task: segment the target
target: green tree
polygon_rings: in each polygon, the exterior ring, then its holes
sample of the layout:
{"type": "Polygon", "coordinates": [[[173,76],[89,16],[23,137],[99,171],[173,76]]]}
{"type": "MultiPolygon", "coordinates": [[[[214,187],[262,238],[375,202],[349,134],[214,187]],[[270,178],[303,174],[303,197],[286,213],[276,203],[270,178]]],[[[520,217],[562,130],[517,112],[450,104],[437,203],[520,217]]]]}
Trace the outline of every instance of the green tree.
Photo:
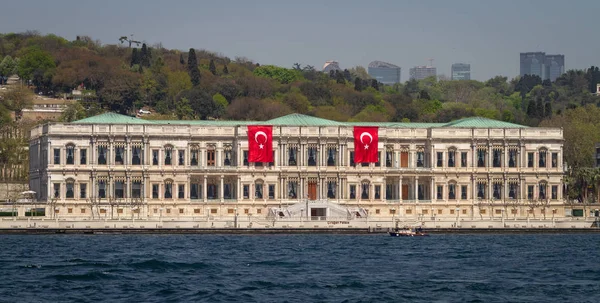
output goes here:
{"type": "Polygon", "coordinates": [[[86,111],[82,104],[78,101],[77,102],[73,102],[69,104],[61,115],[59,119],[59,121],[64,122],[70,122],[80,120],[86,118],[86,111]]]}
{"type": "Polygon", "coordinates": [[[130,66],[132,67],[135,65],[140,65],[141,61],[140,58],[140,54],[137,49],[138,48],[133,48],[131,57],[130,66]]]}
{"type": "Polygon", "coordinates": [[[357,91],[362,91],[363,87],[362,89],[362,80],[360,78],[356,77],[354,83],[354,89],[357,91]]]}
{"type": "Polygon", "coordinates": [[[8,55],[4,57],[4,58],[0,63],[0,85],[6,83],[8,77],[9,77],[18,72],[17,65],[18,64],[16,60],[15,60],[10,56],[8,55]]]}
{"type": "Polygon", "coordinates": [[[209,71],[214,75],[218,74],[217,73],[215,64],[213,59],[211,59],[209,65],[209,71]]]}
{"type": "Polygon", "coordinates": [[[254,69],[253,74],[260,77],[264,77],[277,80],[281,83],[285,84],[293,82],[301,78],[301,73],[298,71],[292,69],[288,69],[271,65],[264,65],[254,69]]]}
{"type": "Polygon", "coordinates": [[[41,86],[45,84],[44,82],[51,79],[53,70],[57,67],[53,58],[49,53],[42,50],[39,47],[33,46],[22,51],[18,65],[18,74],[21,79],[26,80],[34,80],[34,85],[41,86]]]}
{"type": "Polygon", "coordinates": [[[178,120],[186,120],[190,118],[193,118],[193,110],[188,99],[184,97],[178,100],[175,105],[175,114],[178,120]]]}
{"type": "Polygon", "coordinates": [[[15,117],[17,120],[21,118],[23,109],[31,108],[33,103],[33,95],[30,89],[24,86],[19,86],[7,91],[1,95],[2,99],[2,103],[6,106],[7,109],[15,112],[15,117]]]}
{"type": "Polygon", "coordinates": [[[198,68],[198,64],[194,48],[190,48],[188,55],[188,73],[192,82],[193,86],[196,86],[200,84],[200,81],[201,77],[200,72],[198,68]]]}
{"type": "Polygon", "coordinates": [[[185,65],[185,60],[183,54],[184,53],[180,53],[180,56],[179,61],[181,65],[185,65]]]}
{"type": "Polygon", "coordinates": [[[151,54],[150,50],[146,45],[144,42],[141,49],[140,58],[140,65],[147,68],[148,67],[150,67],[151,63],[151,54]]]}

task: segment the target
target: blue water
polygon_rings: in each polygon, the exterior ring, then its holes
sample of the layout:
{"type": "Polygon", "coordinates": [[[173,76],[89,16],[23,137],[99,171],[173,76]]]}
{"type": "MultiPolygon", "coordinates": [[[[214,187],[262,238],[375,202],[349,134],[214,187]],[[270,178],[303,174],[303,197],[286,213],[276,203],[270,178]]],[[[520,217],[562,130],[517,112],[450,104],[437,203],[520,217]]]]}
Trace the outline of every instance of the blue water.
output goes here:
{"type": "Polygon", "coordinates": [[[181,301],[228,302],[572,302],[600,302],[600,234],[437,235],[421,238],[394,238],[381,234],[371,235],[0,235],[0,302],[177,302],[181,301]]]}

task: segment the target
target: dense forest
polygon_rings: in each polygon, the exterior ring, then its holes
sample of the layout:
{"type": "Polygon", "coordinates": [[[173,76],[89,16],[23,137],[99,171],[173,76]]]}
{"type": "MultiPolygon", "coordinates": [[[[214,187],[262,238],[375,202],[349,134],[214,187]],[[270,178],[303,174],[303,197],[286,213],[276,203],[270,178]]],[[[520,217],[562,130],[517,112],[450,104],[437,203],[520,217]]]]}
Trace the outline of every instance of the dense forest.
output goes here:
{"type": "MultiPolygon", "coordinates": [[[[289,67],[264,65],[242,57],[231,59],[213,52],[192,48],[186,51],[165,49],[161,44],[150,45],[125,37],[115,37],[114,43],[103,44],[86,36],[79,36],[71,41],[55,35],[41,35],[36,32],[0,34],[0,85],[9,76],[15,74],[36,93],[59,97],[70,94],[73,89],[80,88],[87,94],[85,99],[70,106],[63,116],[63,120],[70,121],[106,111],[113,111],[132,115],[141,107],[153,112],[146,119],[213,119],[264,120],[295,112],[340,121],[378,121],[445,122],[470,116],[478,116],[531,126],[563,127],[565,138],[565,158],[573,169],[595,166],[594,144],[600,141],[600,97],[593,94],[600,79],[600,70],[595,65],[585,70],[569,70],[554,82],[527,75],[510,79],[501,75],[485,81],[452,81],[443,77],[434,77],[419,81],[412,80],[392,86],[383,85],[370,77],[361,66],[326,74],[309,65],[291,62],[289,67]]],[[[9,111],[17,112],[29,104],[5,97],[0,106],[0,123],[11,123],[7,117],[9,111]]],[[[600,176],[600,171],[592,174],[600,176]]]]}

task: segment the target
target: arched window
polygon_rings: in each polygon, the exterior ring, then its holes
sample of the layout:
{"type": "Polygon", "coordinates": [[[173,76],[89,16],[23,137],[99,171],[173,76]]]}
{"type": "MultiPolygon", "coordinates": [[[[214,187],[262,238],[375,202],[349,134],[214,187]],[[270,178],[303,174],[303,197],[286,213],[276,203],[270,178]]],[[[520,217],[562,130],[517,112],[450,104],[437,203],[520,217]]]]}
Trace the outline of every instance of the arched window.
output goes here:
{"type": "Polygon", "coordinates": [[[370,184],[367,182],[363,181],[363,183],[361,185],[361,199],[369,199],[369,190],[370,184]]]}
{"type": "Polygon", "coordinates": [[[538,166],[539,168],[543,168],[546,167],[547,153],[547,149],[543,148],[541,148],[538,152],[538,166]]]}
{"type": "Polygon", "coordinates": [[[165,153],[164,164],[167,165],[172,165],[173,151],[173,146],[171,145],[167,145],[164,147],[165,153]]]}
{"type": "Polygon", "coordinates": [[[72,179],[67,179],[66,183],[66,187],[65,198],[69,199],[73,199],[74,198],[75,186],[75,181],[72,179]]]}
{"type": "Polygon", "coordinates": [[[454,148],[450,148],[448,151],[448,167],[455,167],[456,165],[456,149],[454,148]]]}
{"type": "Polygon", "coordinates": [[[75,150],[75,145],[71,144],[68,144],[66,147],[66,164],[68,165],[72,165],[74,164],[75,150]]]}
{"type": "Polygon", "coordinates": [[[165,181],[165,185],[164,198],[167,199],[172,199],[173,195],[173,181],[169,179],[165,181]]]}

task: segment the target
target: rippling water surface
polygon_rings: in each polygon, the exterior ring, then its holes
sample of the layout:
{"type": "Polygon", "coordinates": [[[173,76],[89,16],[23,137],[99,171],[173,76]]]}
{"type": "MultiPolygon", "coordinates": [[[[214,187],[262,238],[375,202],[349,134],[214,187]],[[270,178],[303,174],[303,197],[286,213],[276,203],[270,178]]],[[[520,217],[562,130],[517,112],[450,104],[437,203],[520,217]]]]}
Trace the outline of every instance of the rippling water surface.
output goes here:
{"type": "Polygon", "coordinates": [[[163,302],[167,301],[244,302],[504,302],[600,302],[600,234],[520,235],[437,235],[423,238],[393,238],[382,234],[370,235],[4,235],[0,236],[0,302],[54,302],[61,301],[94,302],[99,300],[113,302],[163,302]]]}

